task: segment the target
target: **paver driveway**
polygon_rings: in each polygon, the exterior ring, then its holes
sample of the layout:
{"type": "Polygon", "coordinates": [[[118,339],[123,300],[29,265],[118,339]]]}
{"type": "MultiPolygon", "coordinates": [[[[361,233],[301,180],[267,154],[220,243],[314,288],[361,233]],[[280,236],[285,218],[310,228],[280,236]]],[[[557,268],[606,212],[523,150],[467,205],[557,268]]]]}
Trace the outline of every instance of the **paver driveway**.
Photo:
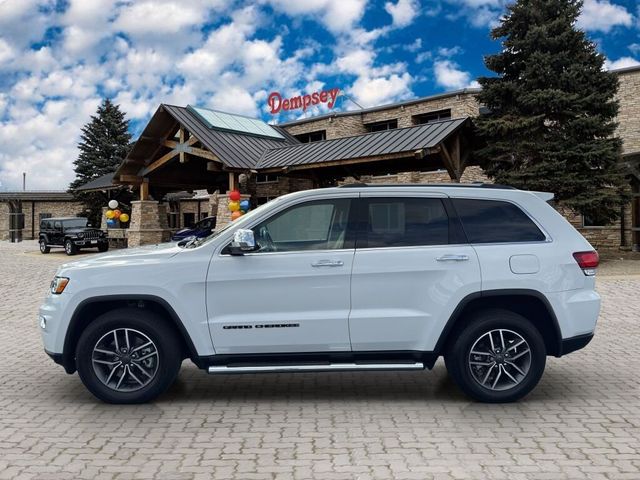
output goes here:
{"type": "Polygon", "coordinates": [[[33,241],[17,245],[0,242],[0,463],[0,478],[77,479],[209,479],[430,479],[640,479],[640,277],[599,277],[598,288],[604,298],[604,307],[596,337],[586,349],[561,359],[550,358],[540,385],[524,402],[504,405],[487,405],[470,402],[452,385],[440,360],[432,372],[247,375],[211,377],[185,361],[176,385],[154,405],[114,406],[99,403],[84,389],[76,375],[69,376],[44,355],[36,325],[36,311],[57,266],[68,259],[61,253],[40,256],[33,241]]]}

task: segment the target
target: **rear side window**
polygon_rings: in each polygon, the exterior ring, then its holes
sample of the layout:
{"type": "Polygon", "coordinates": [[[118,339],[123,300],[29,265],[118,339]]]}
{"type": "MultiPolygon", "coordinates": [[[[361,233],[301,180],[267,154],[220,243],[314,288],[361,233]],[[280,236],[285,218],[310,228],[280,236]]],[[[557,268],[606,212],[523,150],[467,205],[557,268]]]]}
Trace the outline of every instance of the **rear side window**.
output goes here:
{"type": "Polygon", "coordinates": [[[407,246],[440,245],[449,243],[449,220],[441,200],[436,198],[370,198],[365,200],[364,205],[366,218],[365,230],[358,238],[358,248],[402,247],[407,246]]]}
{"type": "Polygon", "coordinates": [[[517,206],[508,202],[492,200],[466,199],[457,198],[452,201],[462,223],[465,232],[470,243],[491,243],[544,241],[546,237],[532,220],[517,206]]]}

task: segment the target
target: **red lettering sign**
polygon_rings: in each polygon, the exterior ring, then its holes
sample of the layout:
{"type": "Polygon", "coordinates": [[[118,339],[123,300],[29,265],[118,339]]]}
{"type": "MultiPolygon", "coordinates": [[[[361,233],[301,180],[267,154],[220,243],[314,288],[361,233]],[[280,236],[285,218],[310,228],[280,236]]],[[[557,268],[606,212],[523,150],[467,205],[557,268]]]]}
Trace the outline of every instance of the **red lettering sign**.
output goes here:
{"type": "Polygon", "coordinates": [[[332,88],[332,89],[283,99],[279,92],[273,92],[269,94],[267,102],[271,114],[278,114],[281,110],[286,111],[300,109],[304,111],[308,108],[322,103],[326,103],[328,108],[333,108],[337,99],[340,89],[338,88],[332,88]]]}

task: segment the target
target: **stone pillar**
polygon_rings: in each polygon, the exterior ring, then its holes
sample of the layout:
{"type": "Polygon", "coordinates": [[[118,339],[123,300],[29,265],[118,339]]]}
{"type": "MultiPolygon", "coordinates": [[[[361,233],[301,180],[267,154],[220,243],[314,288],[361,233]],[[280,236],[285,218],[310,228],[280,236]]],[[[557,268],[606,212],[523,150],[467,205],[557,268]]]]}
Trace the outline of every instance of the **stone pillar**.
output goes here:
{"type": "Polygon", "coordinates": [[[165,204],[161,204],[157,201],[144,200],[144,201],[131,201],[131,212],[130,227],[128,230],[128,246],[133,247],[142,245],[159,243],[169,241],[170,237],[170,232],[167,221],[167,212],[165,204]]]}
{"type": "MultiPolygon", "coordinates": [[[[228,208],[228,194],[216,194],[217,199],[216,224],[216,231],[219,230],[228,224],[231,220],[231,213],[228,208]]],[[[249,195],[243,194],[240,201],[249,199],[252,197],[249,195]]]]}
{"type": "Polygon", "coordinates": [[[102,207],[101,222],[100,229],[106,232],[107,230],[107,225],[106,211],[110,209],[107,207],[102,207]]]}
{"type": "Polygon", "coordinates": [[[8,240],[10,237],[9,229],[10,231],[10,210],[8,202],[0,202],[0,240],[8,240]]]}

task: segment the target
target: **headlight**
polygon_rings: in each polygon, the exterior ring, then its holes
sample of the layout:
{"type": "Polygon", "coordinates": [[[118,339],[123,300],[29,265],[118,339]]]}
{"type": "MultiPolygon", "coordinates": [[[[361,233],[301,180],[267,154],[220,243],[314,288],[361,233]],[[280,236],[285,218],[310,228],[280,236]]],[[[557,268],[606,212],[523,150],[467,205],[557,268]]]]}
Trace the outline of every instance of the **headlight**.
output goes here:
{"type": "Polygon", "coordinates": [[[64,290],[69,282],[69,278],[56,276],[51,283],[50,289],[52,294],[61,294],[64,290]]]}
{"type": "Polygon", "coordinates": [[[81,232],[77,234],[78,238],[84,238],[84,233],[81,233],[81,232]]]}

